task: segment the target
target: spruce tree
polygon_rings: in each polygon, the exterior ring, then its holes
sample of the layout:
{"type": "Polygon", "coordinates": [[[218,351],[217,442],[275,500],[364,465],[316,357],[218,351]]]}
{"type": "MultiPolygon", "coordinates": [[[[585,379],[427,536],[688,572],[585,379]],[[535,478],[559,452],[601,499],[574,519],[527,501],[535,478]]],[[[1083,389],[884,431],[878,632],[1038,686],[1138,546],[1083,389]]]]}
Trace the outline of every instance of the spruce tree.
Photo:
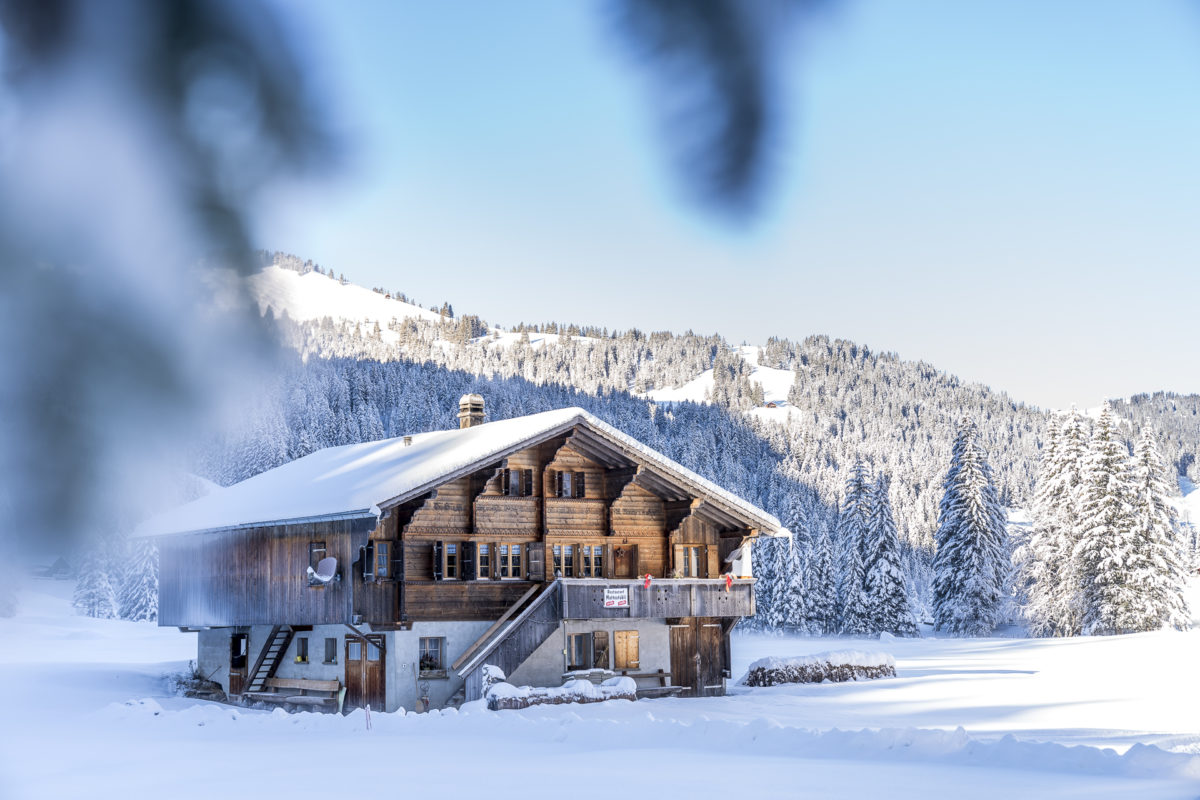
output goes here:
{"type": "Polygon", "coordinates": [[[815,544],[805,572],[808,621],[807,627],[810,632],[819,635],[830,635],[838,633],[838,611],[836,587],[833,564],[833,548],[827,532],[823,528],[815,544]]]}
{"type": "Polygon", "coordinates": [[[107,567],[106,560],[98,550],[93,550],[85,559],[79,570],[79,577],[74,592],[72,604],[78,613],[90,617],[107,619],[117,617],[117,601],[107,567]]]}
{"type": "Polygon", "coordinates": [[[1005,513],[1000,503],[989,466],[974,424],[963,419],[955,440],[938,515],[939,526],[935,535],[936,550],[934,558],[933,609],[936,629],[958,635],[980,636],[989,634],[1001,620],[1008,564],[1005,513]]]}
{"type": "Polygon", "coordinates": [[[125,573],[119,597],[119,614],[122,619],[134,621],[156,621],[158,616],[158,556],[157,549],[151,541],[143,540],[132,544],[132,557],[125,573]]]}
{"type": "Polygon", "coordinates": [[[870,520],[870,486],[865,465],[860,461],[855,461],[845,485],[845,498],[839,514],[837,530],[837,542],[842,558],[838,589],[839,610],[842,615],[838,629],[845,631],[849,622],[853,633],[867,632],[865,628],[859,629],[865,622],[861,620],[848,620],[844,615],[847,609],[859,609],[863,586],[866,545],[870,520]]]}
{"type": "Polygon", "coordinates": [[[1135,447],[1133,470],[1134,502],[1134,583],[1140,596],[1138,630],[1153,630],[1166,626],[1184,629],[1189,625],[1184,593],[1186,580],[1174,511],[1167,499],[1169,495],[1166,469],[1153,436],[1147,427],[1135,447]]]}
{"type": "Polygon", "coordinates": [[[1136,558],[1133,505],[1134,493],[1127,447],[1118,434],[1110,407],[1106,402],[1094,429],[1087,457],[1087,470],[1083,486],[1078,533],[1074,553],[1082,577],[1083,617],[1083,632],[1090,634],[1117,634],[1138,630],[1140,603],[1135,582],[1136,558]]]}
{"type": "Polygon", "coordinates": [[[890,633],[900,636],[917,636],[916,623],[910,608],[909,591],[902,563],[899,540],[889,497],[889,480],[880,473],[873,488],[871,505],[870,528],[871,551],[865,570],[864,590],[868,603],[870,630],[890,633]]]}
{"type": "Polygon", "coordinates": [[[865,572],[858,548],[850,544],[845,548],[845,573],[847,577],[844,583],[848,589],[843,597],[840,613],[840,632],[845,635],[860,636],[871,632],[870,604],[864,589],[865,572]]]}

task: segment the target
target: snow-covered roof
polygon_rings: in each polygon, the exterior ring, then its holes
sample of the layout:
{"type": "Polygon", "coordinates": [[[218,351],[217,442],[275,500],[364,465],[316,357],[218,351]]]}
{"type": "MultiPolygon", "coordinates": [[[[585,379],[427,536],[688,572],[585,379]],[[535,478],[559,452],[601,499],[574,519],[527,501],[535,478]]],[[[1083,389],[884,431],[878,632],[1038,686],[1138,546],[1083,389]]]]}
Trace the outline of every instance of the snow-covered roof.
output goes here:
{"type": "Polygon", "coordinates": [[[538,442],[581,425],[633,460],[645,463],[768,534],[786,534],[778,519],[655,451],[580,408],[572,407],[464,428],[323,449],[145,521],[135,531],[134,536],[152,536],[243,528],[310,520],[366,517],[379,514],[379,507],[421,495],[444,482],[483,467],[538,442]]]}

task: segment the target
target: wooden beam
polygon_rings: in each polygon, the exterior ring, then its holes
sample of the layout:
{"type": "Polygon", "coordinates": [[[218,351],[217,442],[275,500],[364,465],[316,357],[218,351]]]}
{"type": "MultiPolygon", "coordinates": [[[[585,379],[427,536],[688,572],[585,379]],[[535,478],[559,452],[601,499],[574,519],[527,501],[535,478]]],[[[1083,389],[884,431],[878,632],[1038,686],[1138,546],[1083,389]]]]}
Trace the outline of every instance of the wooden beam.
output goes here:
{"type": "Polygon", "coordinates": [[[514,614],[529,598],[541,588],[542,584],[534,584],[522,595],[520,599],[506,610],[502,616],[485,631],[451,666],[451,670],[456,670],[472,656],[478,648],[482,646],[496,630],[514,614]]]}

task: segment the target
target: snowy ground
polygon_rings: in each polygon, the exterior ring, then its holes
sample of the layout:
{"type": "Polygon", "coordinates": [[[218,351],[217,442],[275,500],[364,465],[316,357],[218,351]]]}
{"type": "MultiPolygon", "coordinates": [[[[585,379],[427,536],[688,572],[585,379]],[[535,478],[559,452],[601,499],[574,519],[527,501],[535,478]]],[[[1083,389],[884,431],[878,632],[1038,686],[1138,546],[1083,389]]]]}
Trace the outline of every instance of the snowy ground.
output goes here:
{"type": "Polygon", "coordinates": [[[866,683],[745,689],[723,698],[642,701],[462,714],[375,715],[370,732],[360,711],[346,717],[256,712],[167,696],[164,673],[181,669],[194,654],[194,636],[141,624],[69,616],[64,582],[29,581],[18,617],[0,621],[0,691],[4,712],[0,736],[0,798],[103,798],[255,796],[260,791],[315,794],[343,791],[351,785],[417,796],[561,797],[682,796],[950,798],[1194,798],[1200,795],[1200,694],[1194,690],[1194,665],[1200,661],[1200,632],[1054,641],[1013,639],[872,642],[739,636],[734,645],[737,675],[755,658],[850,648],[891,652],[899,677],[866,683]]]}

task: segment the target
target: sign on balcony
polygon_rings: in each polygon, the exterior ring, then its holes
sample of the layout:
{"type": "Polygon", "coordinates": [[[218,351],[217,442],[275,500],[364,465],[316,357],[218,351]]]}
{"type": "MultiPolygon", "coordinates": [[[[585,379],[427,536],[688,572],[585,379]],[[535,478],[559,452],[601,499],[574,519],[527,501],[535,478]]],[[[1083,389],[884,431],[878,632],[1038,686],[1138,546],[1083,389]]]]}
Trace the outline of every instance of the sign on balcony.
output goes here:
{"type": "Polygon", "coordinates": [[[622,588],[605,588],[603,604],[605,608],[624,607],[629,607],[629,598],[628,587],[622,588]]]}

